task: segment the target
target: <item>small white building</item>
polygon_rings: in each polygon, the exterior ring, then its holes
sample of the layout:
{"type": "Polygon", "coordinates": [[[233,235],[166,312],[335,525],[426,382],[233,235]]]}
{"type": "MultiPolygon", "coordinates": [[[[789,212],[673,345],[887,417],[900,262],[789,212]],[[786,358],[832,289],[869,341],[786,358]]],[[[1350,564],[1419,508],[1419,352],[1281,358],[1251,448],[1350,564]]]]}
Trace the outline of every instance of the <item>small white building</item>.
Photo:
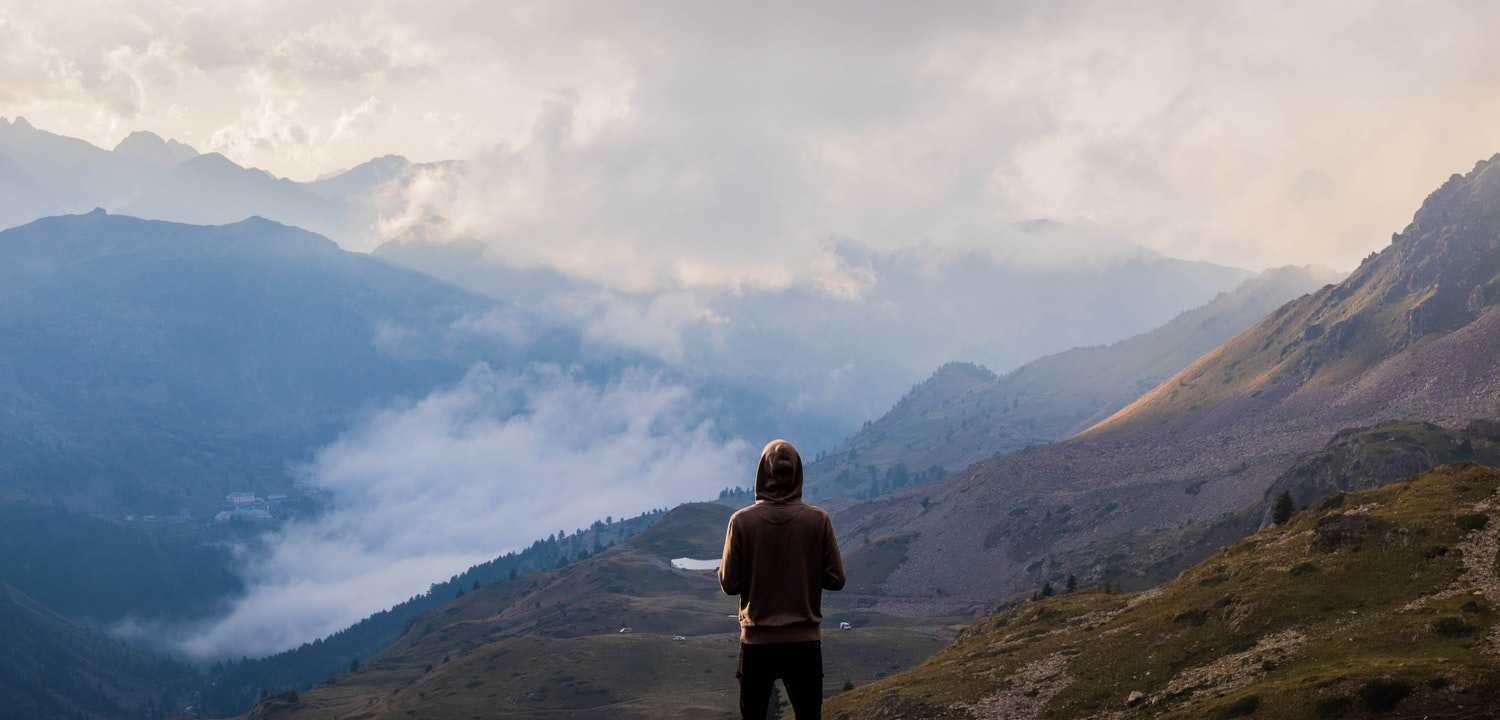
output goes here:
{"type": "Polygon", "coordinates": [[[233,492],[226,495],[226,500],[232,505],[244,505],[256,502],[257,498],[255,494],[248,492],[233,492]]]}
{"type": "Polygon", "coordinates": [[[841,631],[848,630],[852,629],[852,624],[846,621],[844,621],[839,623],[839,628],[841,631]]]}

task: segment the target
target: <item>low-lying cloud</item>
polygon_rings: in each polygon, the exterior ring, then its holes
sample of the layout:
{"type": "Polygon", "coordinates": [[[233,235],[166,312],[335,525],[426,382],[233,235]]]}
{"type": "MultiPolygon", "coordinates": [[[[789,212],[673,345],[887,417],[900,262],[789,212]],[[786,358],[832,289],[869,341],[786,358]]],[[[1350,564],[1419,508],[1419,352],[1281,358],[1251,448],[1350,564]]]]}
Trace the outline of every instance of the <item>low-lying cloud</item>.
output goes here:
{"type": "Polygon", "coordinates": [[[481,364],[457,384],[414,402],[380,412],[317,453],[305,470],[307,484],[327,495],[331,509],[317,520],[293,523],[268,537],[266,551],[245,559],[249,590],[226,617],[192,634],[181,646],[189,654],[204,658],[272,653],[330,633],[425,590],[429,584],[547,534],[581,527],[607,515],[625,516],[691,499],[711,497],[718,488],[742,482],[753,459],[743,441],[720,439],[689,391],[644,372],[628,372],[606,385],[594,385],[556,367],[542,366],[518,373],[503,373],[481,364]]]}

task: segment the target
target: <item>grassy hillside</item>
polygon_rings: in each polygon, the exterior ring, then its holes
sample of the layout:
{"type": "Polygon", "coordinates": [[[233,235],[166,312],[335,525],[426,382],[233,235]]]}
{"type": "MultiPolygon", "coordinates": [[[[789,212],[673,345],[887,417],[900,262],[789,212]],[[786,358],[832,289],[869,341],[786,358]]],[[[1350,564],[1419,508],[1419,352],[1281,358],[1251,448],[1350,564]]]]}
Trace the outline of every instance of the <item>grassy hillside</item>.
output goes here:
{"type": "MultiPolygon", "coordinates": [[[[684,718],[731,717],[735,707],[736,599],[722,595],[713,572],[673,569],[671,558],[714,556],[719,550],[730,509],[715,502],[677,507],[642,534],[602,552],[560,568],[486,586],[414,619],[399,639],[376,657],[320,687],[266,701],[250,713],[250,718],[467,718],[497,714],[517,718],[684,718]]],[[[825,616],[826,693],[836,693],[847,683],[865,683],[920,662],[953,637],[953,620],[912,620],[854,611],[832,612],[825,616]],[[854,630],[834,630],[842,620],[852,622],[854,630]]]]}
{"type": "Polygon", "coordinates": [[[1369,492],[1335,496],[1318,508],[1298,513],[1286,526],[1265,528],[1152,591],[1130,594],[1082,592],[1017,605],[973,626],[952,646],[915,669],[838,696],[827,704],[831,718],[1007,718],[1258,718],[1489,718],[1500,712],[1500,615],[1497,547],[1500,543],[1500,472],[1478,465],[1453,465],[1369,492]]]}

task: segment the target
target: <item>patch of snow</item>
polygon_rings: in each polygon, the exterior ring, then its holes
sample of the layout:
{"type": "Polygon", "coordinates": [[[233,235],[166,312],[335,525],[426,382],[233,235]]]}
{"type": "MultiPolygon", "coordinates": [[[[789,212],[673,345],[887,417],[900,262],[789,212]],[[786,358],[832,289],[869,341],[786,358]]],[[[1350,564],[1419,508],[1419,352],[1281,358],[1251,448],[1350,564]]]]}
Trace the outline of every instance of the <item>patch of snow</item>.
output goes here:
{"type": "Polygon", "coordinates": [[[719,566],[719,558],[709,559],[696,559],[683,557],[671,560],[671,564],[674,568],[686,570],[716,570],[719,566]]]}

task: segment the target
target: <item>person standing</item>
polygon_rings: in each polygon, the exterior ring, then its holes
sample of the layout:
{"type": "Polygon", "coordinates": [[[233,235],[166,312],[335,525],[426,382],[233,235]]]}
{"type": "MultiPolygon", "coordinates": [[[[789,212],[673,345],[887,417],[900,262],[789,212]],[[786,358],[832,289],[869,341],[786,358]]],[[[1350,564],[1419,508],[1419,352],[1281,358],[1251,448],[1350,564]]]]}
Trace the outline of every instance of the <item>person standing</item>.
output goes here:
{"type": "Polygon", "coordinates": [[[827,512],[802,502],[803,465],[794,445],[779,438],[768,443],[762,451],[756,475],[755,503],[734,513],[729,520],[719,570],[720,586],[727,595],[739,595],[740,650],[737,669],[740,709],[743,720],[764,720],[775,680],[781,679],[797,720],[819,720],[821,713],[823,673],[821,651],[822,591],[841,591],[846,580],[837,540],[827,512]]]}

